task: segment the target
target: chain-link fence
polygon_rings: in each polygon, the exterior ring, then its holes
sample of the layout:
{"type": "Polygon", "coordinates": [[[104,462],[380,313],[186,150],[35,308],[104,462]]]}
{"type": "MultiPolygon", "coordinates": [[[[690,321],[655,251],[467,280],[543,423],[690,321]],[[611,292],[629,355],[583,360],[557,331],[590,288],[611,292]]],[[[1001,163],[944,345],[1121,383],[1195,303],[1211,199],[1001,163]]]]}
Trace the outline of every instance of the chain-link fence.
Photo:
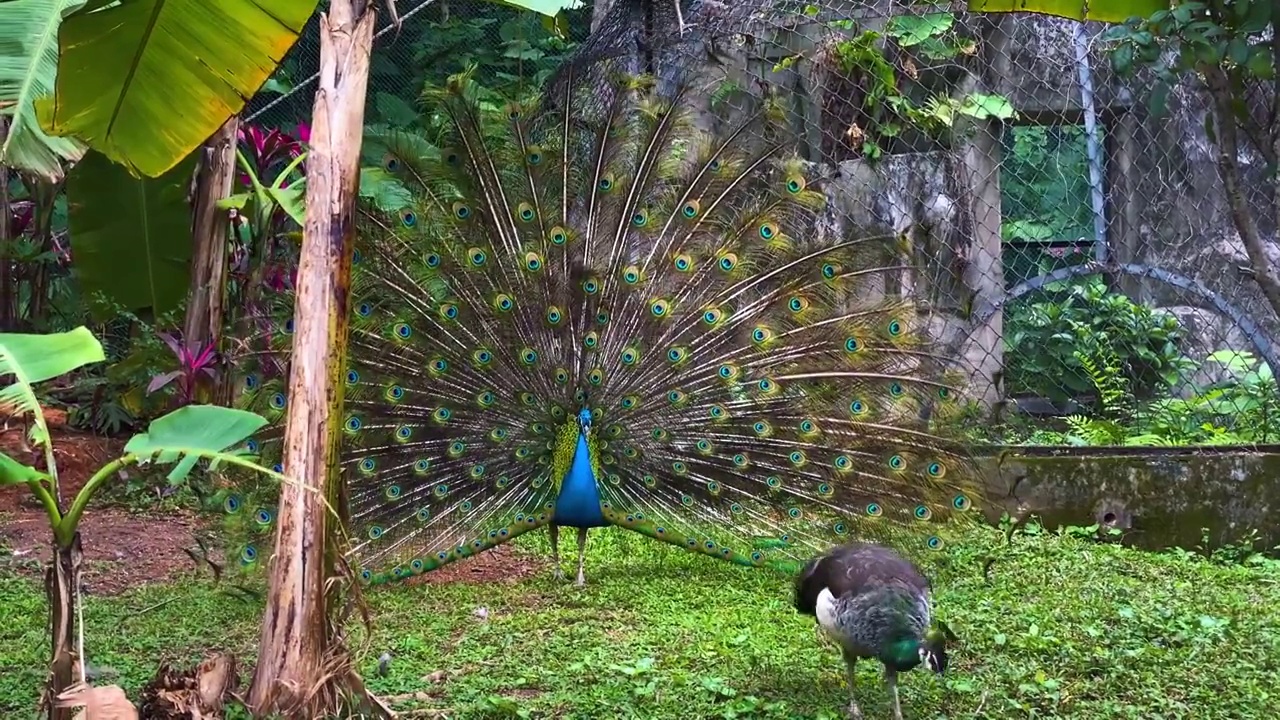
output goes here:
{"type": "MultiPolygon", "coordinates": [[[[384,16],[375,49],[366,119],[369,125],[432,132],[431,110],[419,102],[422,90],[475,62],[482,85],[506,96],[534,92],[557,80],[556,70],[569,58],[582,67],[607,60],[661,77],[714,71],[721,80],[704,111],[714,123],[774,90],[788,98],[798,148],[837,215],[837,234],[891,234],[916,271],[884,277],[883,292],[911,297],[930,314],[933,341],[964,370],[973,438],[988,442],[1073,445],[1267,443],[1280,438],[1280,410],[1275,383],[1277,321],[1259,282],[1258,252],[1276,260],[1274,210],[1263,151],[1243,146],[1226,154],[1214,97],[1201,76],[1160,74],[1161,52],[1146,66],[1133,62],[1132,37],[1104,25],[1029,14],[975,14],[951,7],[827,0],[821,3],[624,0],[567,12],[558,29],[534,14],[489,2],[400,2],[401,26],[392,28],[384,16]]],[[[309,115],[319,44],[312,29],[248,113],[250,123],[289,129],[309,115]]]]}

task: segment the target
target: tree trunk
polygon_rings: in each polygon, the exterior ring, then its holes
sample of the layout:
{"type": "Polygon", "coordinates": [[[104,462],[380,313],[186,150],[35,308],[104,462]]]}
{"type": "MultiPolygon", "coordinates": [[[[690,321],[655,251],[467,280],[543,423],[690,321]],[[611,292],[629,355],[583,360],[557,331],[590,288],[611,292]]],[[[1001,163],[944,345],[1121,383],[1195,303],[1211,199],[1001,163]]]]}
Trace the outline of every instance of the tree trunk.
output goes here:
{"type": "Polygon", "coordinates": [[[184,342],[189,343],[218,341],[222,331],[227,264],[228,230],[228,211],[217,208],[217,203],[231,194],[236,162],[236,143],[239,118],[233,116],[210,138],[202,149],[196,176],[193,203],[193,236],[195,247],[184,327],[184,342]]]}
{"type": "Polygon", "coordinates": [[[54,558],[46,569],[45,586],[50,612],[50,627],[51,651],[50,670],[45,689],[44,703],[50,720],[70,720],[76,715],[76,710],[57,707],[56,700],[62,692],[76,684],[75,668],[78,660],[76,652],[76,620],[75,609],[82,558],[80,536],[77,531],[68,547],[54,546],[54,558]]]}
{"type": "Polygon", "coordinates": [[[363,117],[375,11],[361,0],[334,0],[320,20],[321,56],[307,168],[306,215],[297,284],[292,355],[284,445],[284,473],[294,481],[281,487],[275,551],[270,564],[270,584],[261,634],[260,653],[248,704],[259,716],[278,712],[287,717],[319,717],[333,712],[354,694],[363,694],[363,687],[345,660],[332,613],[335,603],[338,518],[329,511],[343,512],[338,456],[342,417],[341,375],[345,372],[350,278],[363,117]]]}

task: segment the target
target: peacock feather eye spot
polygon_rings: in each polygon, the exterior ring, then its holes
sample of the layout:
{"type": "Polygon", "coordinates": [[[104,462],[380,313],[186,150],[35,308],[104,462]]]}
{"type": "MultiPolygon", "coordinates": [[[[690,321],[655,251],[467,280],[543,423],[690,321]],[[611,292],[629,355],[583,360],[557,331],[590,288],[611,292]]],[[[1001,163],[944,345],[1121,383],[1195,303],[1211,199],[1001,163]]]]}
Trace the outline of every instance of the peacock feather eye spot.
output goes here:
{"type": "Polygon", "coordinates": [[[798,507],[793,506],[787,509],[788,518],[795,519],[800,519],[803,514],[802,510],[798,507]]]}
{"type": "Polygon", "coordinates": [[[451,409],[444,407],[438,407],[433,413],[433,419],[439,423],[444,423],[451,419],[451,409]]]}
{"type": "Polygon", "coordinates": [[[496,441],[504,441],[508,436],[508,431],[504,428],[498,427],[500,428],[494,428],[490,433],[490,438],[496,441]]]}
{"type": "Polygon", "coordinates": [[[433,494],[438,497],[444,497],[448,495],[449,491],[449,486],[443,483],[438,485],[433,489],[433,494]]]}
{"type": "Polygon", "coordinates": [[[947,388],[944,387],[937,390],[937,397],[941,400],[947,401],[951,399],[951,391],[947,388]]]}
{"type": "Polygon", "coordinates": [[[796,466],[802,466],[806,461],[806,455],[801,451],[792,451],[788,456],[789,461],[796,466]]]}
{"type": "Polygon", "coordinates": [[[972,506],[971,502],[967,496],[960,494],[955,497],[952,502],[953,508],[960,511],[965,511],[971,508],[972,506]]]}
{"type": "Polygon", "coordinates": [[[272,466],[272,471],[278,474],[283,474],[283,463],[277,463],[272,466]]]}
{"type": "Polygon", "coordinates": [[[851,353],[856,353],[860,351],[862,347],[862,345],[858,339],[854,337],[845,338],[844,345],[845,351],[851,353]]]}
{"type": "Polygon", "coordinates": [[[728,272],[736,268],[738,261],[737,255],[733,253],[726,253],[719,258],[718,263],[719,268],[723,271],[728,272]]]}
{"type": "MultiPolygon", "coordinates": [[[[676,461],[672,463],[672,470],[678,475],[683,475],[687,472],[687,468],[686,464],[680,461],[676,461]]],[[[686,505],[691,504],[691,498],[689,498],[690,502],[685,503],[686,505]]],[[[688,498],[687,494],[684,498],[688,498]]]]}
{"type": "Polygon", "coordinates": [[[651,436],[654,440],[663,441],[668,437],[668,433],[665,429],[661,428],[654,428],[651,432],[651,436]]]}
{"type": "MultiPolygon", "coordinates": [[[[424,474],[430,469],[430,461],[426,459],[420,459],[414,462],[414,471],[418,474],[424,474]]],[[[425,511],[419,511],[420,516],[425,511]]]]}
{"type": "Polygon", "coordinates": [[[637,395],[628,395],[623,397],[620,404],[624,410],[630,410],[635,408],[640,400],[637,395]]]}
{"type": "Polygon", "coordinates": [[[433,269],[438,268],[441,263],[441,256],[437,253],[432,252],[427,255],[425,259],[425,262],[428,268],[433,269]]]}
{"type": "Polygon", "coordinates": [[[667,400],[672,404],[680,404],[686,397],[685,393],[679,390],[672,390],[667,393],[667,400]]]}
{"type": "Polygon", "coordinates": [[[487,365],[491,362],[493,357],[491,352],[487,350],[478,350],[473,353],[473,360],[480,365],[487,365]]]}
{"type": "Polygon", "coordinates": [[[866,513],[870,516],[877,517],[883,514],[883,507],[877,503],[871,502],[866,507],[866,513]]]}
{"type": "Polygon", "coordinates": [[[271,397],[270,404],[273,409],[282,410],[286,405],[286,398],[284,394],[277,392],[271,397]]]}
{"type": "Polygon", "coordinates": [[[383,164],[384,168],[388,171],[394,173],[398,171],[400,167],[400,162],[398,158],[393,155],[388,154],[388,155],[384,157],[383,164]]]}
{"type": "Polygon", "coordinates": [[[600,287],[598,281],[594,279],[588,279],[582,282],[582,287],[584,292],[589,295],[594,295],[599,292],[600,287]]]}
{"type": "Polygon", "coordinates": [[[763,392],[768,393],[776,389],[776,384],[770,379],[766,378],[760,380],[757,384],[758,389],[763,392]]]}
{"type": "Polygon", "coordinates": [[[537,352],[531,348],[524,348],[520,354],[521,362],[526,365],[532,365],[537,362],[538,356],[537,352]]]}
{"type": "Polygon", "coordinates": [[[794,296],[788,299],[788,308],[791,312],[796,313],[800,312],[806,309],[809,305],[808,300],[800,296],[794,296]]]}
{"type": "Polygon", "coordinates": [[[562,368],[558,368],[554,374],[554,378],[557,384],[561,384],[562,385],[568,383],[570,377],[568,371],[562,368]]]}
{"type": "Polygon", "coordinates": [[[630,366],[635,364],[638,359],[638,351],[633,348],[625,348],[621,354],[621,359],[624,364],[630,366]]]}
{"type": "Polygon", "coordinates": [[[647,213],[643,211],[639,211],[632,215],[632,224],[637,227],[644,227],[648,221],[648,217],[647,213]]]}
{"type": "Polygon", "coordinates": [[[536,217],[536,213],[532,205],[526,202],[527,203],[521,203],[518,207],[518,215],[521,221],[526,222],[531,222],[536,217]]]}
{"type": "Polygon", "coordinates": [[[398,401],[403,399],[405,392],[403,388],[397,385],[393,385],[388,387],[385,394],[388,399],[392,401],[398,401]]]}
{"type": "Polygon", "coordinates": [[[803,434],[810,434],[816,432],[816,424],[812,421],[807,419],[800,422],[798,427],[803,434]]]}
{"type": "Polygon", "coordinates": [[[368,317],[372,312],[371,306],[367,303],[360,303],[356,309],[357,314],[361,317],[368,317]]]}
{"type": "Polygon", "coordinates": [[[543,266],[543,261],[541,257],[538,253],[531,251],[525,254],[524,263],[525,269],[531,272],[536,272],[541,270],[543,266]]]}
{"type": "Polygon", "coordinates": [[[370,473],[376,469],[376,462],[371,458],[365,458],[360,461],[359,468],[363,473],[370,473]]]}
{"type": "Polygon", "coordinates": [[[420,559],[413,559],[410,564],[411,570],[415,573],[422,573],[425,569],[425,563],[420,559]]]}
{"type": "Polygon", "coordinates": [[[670,308],[669,303],[665,300],[655,300],[650,305],[650,311],[653,316],[661,318],[667,316],[670,308]]]}
{"type": "Polygon", "coordinates": [[[400,215],[401,224],[407,227],[414,227],[417,223],[417,215],[411,210],[403,210],[400,215]]]}
{"type": "Polygon", "coordinates": [[[247,545],[242,550],[240,557],[241,563],[246,565],[254,563],[257,558],[257,550],[251,545],[247,545]]]}
{"type": "Polygon", "coordinates": [[[540,164],[543,158],[541,153],[537,151],[530,151],[526,156],[526,160],[529,165],[536,166],[540,164]]]}
{"type": "Polygon", "coordinates": [[[759,344],[765,343],[771,339],[773,334],[769,328],[762,326],[758,326],[751,331],[751,338],[754,343],[759,344]]]}
{"type": "Polygon", "coordinates": [[[640,281],[640,271],[638,267],[634,266],[628,266],[623,270],[622,277],[624,282],[632,286],[640,281]]]}
{"type": "Polygon", "coordinates": [[[352,416],[347,419],[345,426],[346,429],[351,432],[359,431],[362,427],[362,423],[359,417],[352,416]]]}
{"type": "MultiPolygon", "coordinates": [[[[476,464],[471,467],[469,473],[473,479],[478,479],[484,476],[486,470],[484,464],[476,464]]],[[[468,506],[466,509],[470,509],[468,506]]]]}
{"type": "Polygon", "coordinates": [[[229,514],[233,514],[238,513],[242,506],[241,501],[238,496],[232,495],[227,497],[223,504],[224,511],[229,514]]]}
{"type": "Polygon", "coordinates": [[[563,228],[557,227],[552,229],[550,236],[552,243],[556,245],[563,245],[567,242],[568,236],[566,231],[563,228]]]}
{"type": "Polygon", "coordinates": [[[833,463],[834,467],[840,471],[848,471],[852,466],[852,461],[850,457],[844,454],[837,456],[833,463]]]}
{"type": "Polygon", "coordinates": [[[831,280],[835,278],[839,271],[839,267],[831,263],[824,263],[821,270],[821,273],[824,279],[831,280]]]}
{"type": "Polygon", "coordinates": [[[489,408],[496,400],[494,393],[490,391],[482,391],[477,397],[477,403],[483,408],[489,408]]]}
{"type": "Polygon", "coordinates": [[[560,323],[563,318],[562,313],[559,308],[552,306],[546,311],[546,319],[549,324],[556,325],[560,323]]]}
{"type": "Polygon", "coordinates": [[[445,162],[450,165],[458,165],[460,162],[460,158],[457,153],[452,151],[447,153],[445,157],[445,162]]]}
{"type": "Polygon", "coordinates": [[[710,161],[708,165],[708,169],[713,172],[718,172],[722,166],[722,162],[717,158],[710,161]]]}
{"type": "Polygon", "coordinates": [[[685,359],[687,352],[683,347],[673,347],[668,350],[667,355],[668,362],[677,363],[685,359]]]}
{"type": "Polygon", "coordinates": [[[346,383],[349,385],[356,385],[359,381],[359,374],[354,370],[348,370],[346,374],[346,383]]]}
{"type": "Polygon", "coordinates": [[[853,400],[849,406],[850,412],[855,415],[860,415],[867,412],[867,406],[862,400],[853,400]]]}
{"type": "Polygon", "coordinates": [[[609,314],[605,311],[599,311],[596,316],[596,320],[597,324],[603,326],[608,324],[609,320],[609,314]]]}
{"type": "Polygon", "coordinates": [[[702,440],[697,440],[696,447],[699,452],[706,454],[712,452],[712,446],[710,442],[704,439],[702,440]]]}
{"type": "Polygon", "coordinates": [[[939,462],[935,461],[928,464],[926,471],[928,475],[934,478],[942,478],[945,474],[945,466],[939,462]]]}
{"type": "Polygon", "coordinates": [[[829,497],[834,494],[833,487],[829,483],[820,483],[817,489],[819,495],[825,497],[829,497]]]}
{"type": "Polygon", "coordinates": [[[283,328],[283,334],[288,335],[292,335],[294,332],[294,320],[291,318],[284,323],[283,328]]]}
{"type": "Polygon", "coordinates": [[[748,456],[742,453],[738,453],[733,456],[732,460],[735,466],[739,468],[746,468],[750,464],[748,456]]]}
{"type": "Polygon", "coordinates": [[[757,421],[752,425],[753,430],[757,435],[764,436],[770,432],[770,427],[768,423],[764,421],[757,421]]]}
{"type": "Polygon", "coordinates": [[[256,389],[259,385],[258,378],[254,375],[249,375],[244,378],[244,385],[247,390],[252,390],[256,389]]]}
{"type": "MultiPolygon", "coordinates": [[[[537,396],[530,392],[523,391],[519,393],[519,400],[526,406],[531,407],[537,405],[537,396]]],[[[545,426],[540,423],[535,423],[535,427],[541,427],[545,428],[545,426]]]]}
{"type": "Polygon", "coordinates": [[[257,453],[259,449],[259,445],[258,441],[254,439],[247,440],[246,446],[247,450],[251,453],[257,453]]]}
{"type": "Polygon", "coordinates": [[[363,259],[363,253],[358,249],[354,249],[352,255],[352,261],[353,265],[357,265],[361,263],[363,259]]]}
{"type": "Polygon", "coordinates": [[[392,330],[400,339],[407,339],[411,337],[412,333],[412,329],[405,323],[397,323],[392,330]]]}
{"type": "Polygon", "coordinates": [[[777,226],[770,222],[762,223],[758,231],[761,238],[767,240],[773,239],[777,233],[777,226]]]}
{"type": "Polygon", "coordinates": [[[479,248],[471,248],[468,252],[471,264],[475,267],[480,267],[485,264],[487,257],[486,253],[479,248]]]}
{"type": "Polygon", "coordinates": [[[374,525],[369,528],[367,532],[368,536],[371,540],[377,540],[381,538],[384,533],[383,529],[379,526],[374,525]]]}
{"type": "Polygon", "coordinates": [[[918,505],[913,512],[914,518],[921,520],[929,520],[932,516],[932,512],[926,505],[918,505]]]}
{"type": "Polygon", "coordinates": [[[728,380],[734,379],[738,376],[739,372],[738,368],[734,365],[730,364],[722,364],[717,370],[717,374],[721,379],[728,380]]]}
{"type": "Polygon", "coordinates": [[[689,270],[692,266],[692,258],[686,254],[680,254],[675,257],[673,264],[678,271],[685,272],[689,270]]]}
{"type": "Polygon", "coordinates": [[[437,358],[431,362],[431,366],[432,370],[437,373],[442,373],[448,370],[448,362],[442,358],[437,358]]]}
{"type": "Polygon", "coordinates": [[[793,178],[787,181],[786,187],[787,191],[792,194],[797,194],[804,189],[804,184],[802,180],[795,178],[793,178]]]}
{"type": "Polygon", "coordinates": [[[722,419],[725,415],[725,411],[722,405],[713,405],[709,411],[709,415],[714,419],[722,419]]]}
{"type": "Polygon", "coordinates": [[[501,312],[509,312],[514,306],[514,300],[509,294],[502,293],[495,296],[494,305],[497,310],[501,312]]]}
{"type": "Polygon", "coordinates": [[[838,535],[842,536],[846,534],[848,530],[847,526],[844,522],[836,521],[832,526],[832,530],[838,535]]]}
{"type": "Polygon", "coordinates": [[[901,456],[895,454],[888,459],[888,466],[894,470],[902,470],[905,466],[905,459],[901,456]]]}
{"type": "Polygon", "coordinates": [[[903,387],[900,382],[896,382],[891,383],[889,387],[889,392],[892,397],[897,397],[901,396],[905,392],[903,387]]]}
{"type": "Polygon", "coordinates": [[[939,537],[935,536],[930,536],[927,541],[927,547],[932,550],[940,550],[943,546],[943,541],[939,537]]]}
{"type": "Polygon", "coordinates": [[[612,190],[614,186],[614,182],[612,178],[607,176],[602,178],[598,181],[597,186],[598,190],[603,193],[607,193],[612,190]]]}
{"type": "Polygon", "coordinates": [[[412,429],[407,426],[400,426],[396,431],[396,437],[400,440],[408,440],[412,435],[412,429]]]}
{"type": "Polygon", "coordinates": [[[595,368],[588,373],[588,381],[594,386],[599,386],[604,381],[604,374],[603,370],[599,368],[595,368]]]}
{"type": "Polygon", "coordinates": [[[454,216],[459,220],[466,220],[471,217],[472,211],[470,207],[464,203],[460,202],[455,202],[452,207],[454,216]]]}
{"type": "Polygon", "coordinates": [[[887,327],[888,333],[892,336],[899,336],[903,330],[902,323],[896,319],[889,322],[887,327]]]}
{"type": "Polygon", "coordinates": [[[718,309],[709,309],[704,312],[702,318],[704,323],[708,325],[715,325],[721,320],[723,312],[718,309]]]}

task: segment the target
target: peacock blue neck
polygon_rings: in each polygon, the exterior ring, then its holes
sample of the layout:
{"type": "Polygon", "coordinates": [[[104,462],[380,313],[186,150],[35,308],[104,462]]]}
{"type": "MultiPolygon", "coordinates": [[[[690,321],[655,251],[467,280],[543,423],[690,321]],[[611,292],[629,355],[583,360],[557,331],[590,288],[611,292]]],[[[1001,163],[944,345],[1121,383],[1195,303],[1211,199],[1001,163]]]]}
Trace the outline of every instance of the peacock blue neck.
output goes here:
{"type": "Polygon", "coordinates": [[[591,460],[589,447],[585,429],[579,429],[572,461],[561,483],[554,510],[554,524],[561,526],[583,528],[602,527],[607,524],[602,513],[601,501],[591,460]]]}

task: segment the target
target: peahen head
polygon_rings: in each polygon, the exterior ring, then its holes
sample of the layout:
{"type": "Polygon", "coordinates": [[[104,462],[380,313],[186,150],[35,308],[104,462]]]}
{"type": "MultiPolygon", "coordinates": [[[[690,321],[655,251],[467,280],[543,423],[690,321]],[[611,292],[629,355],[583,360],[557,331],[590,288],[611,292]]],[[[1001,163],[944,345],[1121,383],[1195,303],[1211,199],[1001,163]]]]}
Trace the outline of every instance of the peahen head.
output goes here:
{"type": "Polygon", "coordinates": [[[908,636],[888,644],[881,653],[880,660],[888,667],[900,672],[911,670],[922,663],[934,673],[943,674],[947,668],[948,659],[946,648],[950,632],[943,625],[939,624],[927,629],[922,638],[908,636]]]}
{"type": "Polygon", "coordinates": [[[954,641],[955,637],[945,623],[937,622],[928,629],[925,634],[919,650],[920,658],[930,670],[938,674],[943,674],[947,668],[948,658],[946,650],[949,641],[954,641]]]}

